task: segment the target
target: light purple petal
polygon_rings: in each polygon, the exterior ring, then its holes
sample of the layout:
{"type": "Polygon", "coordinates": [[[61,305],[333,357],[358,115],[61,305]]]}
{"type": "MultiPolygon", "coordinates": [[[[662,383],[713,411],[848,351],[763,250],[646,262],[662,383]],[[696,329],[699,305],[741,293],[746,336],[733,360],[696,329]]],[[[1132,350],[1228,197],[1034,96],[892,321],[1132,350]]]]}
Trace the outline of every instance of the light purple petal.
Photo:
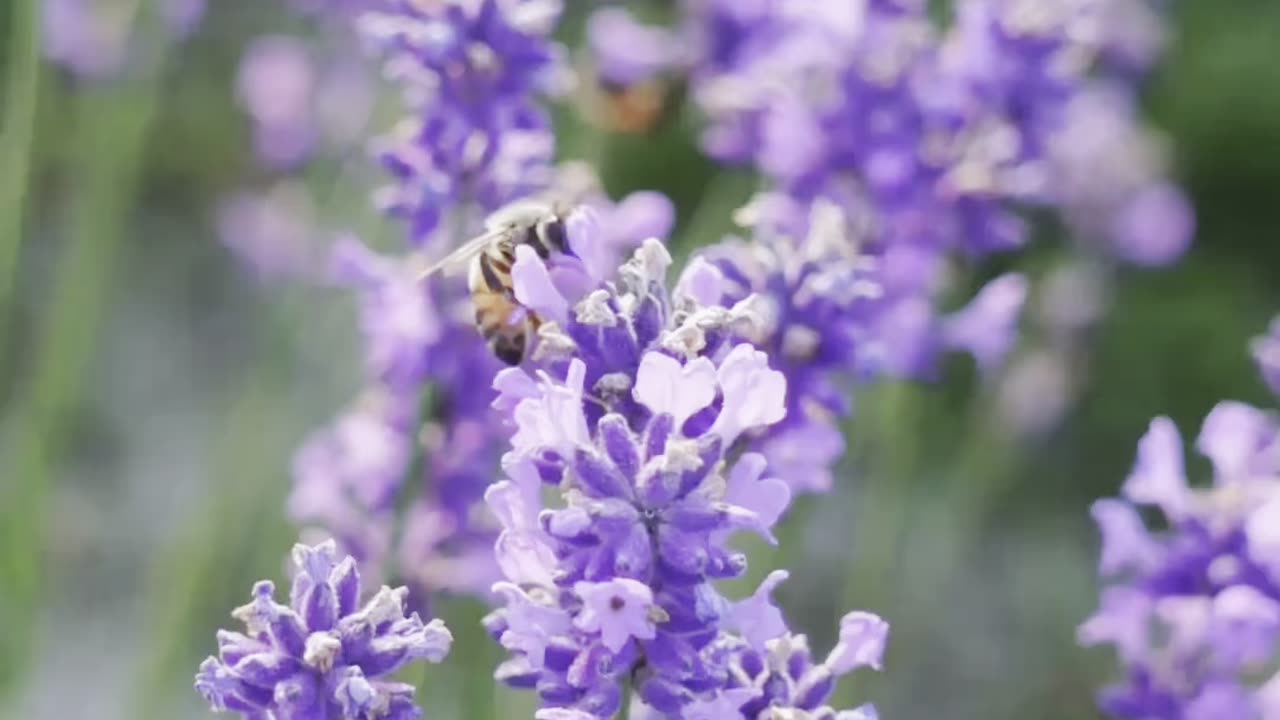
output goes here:
{"type": "Polygon", "coordinates": [[[1280,494],[1271,498],[1253,511],[1246,520],[1244,529],[1248,544],[1248,553],[1251,558],[1269,571],[1274,581],[1280,582],[1280,494]]]}
{"type": "Polygon", "coordinates": [[[1099,644],[1114,644],[1122,659],[1129,662],[1143,658],[1148,650],[1149,624],[1153,608],[1151,599],[1144,592],[1128,587],[1118,586],[1107,588],[1102,592],[1100,609],[1077,629],[1077,639],[1084,647],[1099,644]]]}
{"type": "Polygon", "coordinates": [[[1136,509],[1125,501],[1113,499],[1101,499],[1094,502],[1090,512],[1102,535],[1102,548],[1098,572],[1104,576],[1110,576],[1128,570],[1143,571],[1151,568],[1160,558],[1160,548],[1149,535],[1136,509]]]}
{"type": "Polygon", "coordinates": [[[589,275],[598,283],[608,278],[616,269],[616,261],[611,248],[602,236],[601,224],[597,212],[589,207],[584,206],[571,213],[565,222],[568,247],[575,257],[580,259],[589,275]]]}
{"type": "Polygon", "coordinates": [[[779,433],[771,433],[760,448],[775,474],[789,484],[794,493],[810,492],[821,493],[830,490],[832,486],[832,468],[845,449],[844,436],[836,426],[820,422],[805,422],[801,424],[788,423],[786,429],[779,433]]]}
{"type": "Polygon", "coordinates": [[[1123,486],[1123,495],[1134,503],[1160,506],[1168,517],[1177,519],[1182,516],[1189,498],[1184,463],[1182,442],[1176,425],[1167,417],[1159,417],[1151,421],[1148,431],[1139,442],[1137,460],[1123,486]]]}
{"type": "Polygon", "coordinates": [[[1184,255],[1191,243],[1195,228],[1195,219],[1189,200],[1179,187],[1168,183],[1159,183],[1141,190],[1130,199],[1115,218],[1111,229],[1112,239],[1120,255],[1132,262],[1149,266],[1163,266],[1175,262],[1184,255]]]}
{"type": "Polygon", "coordinates": [[[754,513],[763,527],[772,528],[789,505],[791,497],[790,487],[783,481],[776,478],[761,478],[767,464],[765,457],[756,453],[745,453],[737,462],[729,473],[725,498],[726,502],[746,509],[754,513]]]}
{"type": "Polygon", "coordinates": [[[595,11],[589,19],[587,27],[588,42],[599,73],[607,82],[626,86],[647,80],[679,62],[680,48],[675,35],[661,27],[642,25],[626,8],[610,7],[595,11]]]}
{"type": "Polygon", "coordinates": [[[716,369],[709,359],[698,357],[681,366],[680,361],[659,352],[647,352],[642,359],[637,371],[633,395],[637,401],[643,404],[656,414],[667,413],[673,415],[677,429],[692,415],[705,408],[714,400],[716,389],[716,369]]]}
{"type": "Polygon", "coordinates": [[[856,611],[846,614],[841,621],[839,639],[824,664],[835,675],[845,674],[864,666],[868,666],[876,670],[882,669],[882,662],[888,638],[889,628],[888,622],[874,614],[862,611],[856,611]]]}
{"type": "Polygon", "coordinates": [[[1280,397],[1280,316],[1271,322],[1267,335],[1255,338],[1251,345],[1251,349],[1256,362],[1265,381],[1274,394],[1280,397]]]}
{"type": "Polygon", "coordinates": [[[1212,627],[1213,603],[1209,597],[1201,595],[1182,595],[1159,598],[1154,607],[1154,614],[1167,636],[1167,645],[1172,652],[1188,657],[1204,651],[1206,642],[1211,636],[1212,627]]]}
{"type": "Polygon", "coordinates": [[[1273,656],[1277,640],[1280,636],[1280,603],[1253,587],[1246,585],[1234,585],[1218,593],[1213,600],[1213,637],[1219,660],[1234,666],[1263,663],[1273,656]]]}
{"type": "Polygon", "coordinates": [[[675,286],[673,295],[688,298],[703,306],[718,306],[724,294],[725,279],[722,270],[699,256],[690,260],[675,286]]]}
{"type": "Polygon", "coordinates": [[[515,367],[508,367],[501,370],[496,374],[492,386],[498,393],[491,405],[505,415],[513,412],[516,406],[524,399],[536,398],[541,394],[538,385],[534,378],[521,368],[515,367]]]}
{"type": "Polygon", "coordinates": [[[752,647],[762,651],[768,641],[783,636],[789,632],[781,611],[774,603],[771,593],[790,576],[786,570],[775,570],[768,575],[752,595],[733,604],[732,613],[732,623],[752,647]]]}
{"type": "Polygon", "coordinates": [[[983,371],[990,371],[1001,365],[1017,339],[1018,320],[1027,297],[1028,285],[1026,278],[1018,274],[1007,274],[993,280],[983,287],[966,308],[945,319],[943,331],[949,348],[969,352],[983,371]]]}
{"type": "Polygon", "coordinates": [[[571,457],[575,449],[589,445],[591,441],[583,410],[583,384],[585,380],[585,364],[576,357],[570,364],[566,384],[553,383],[547,378],[540,385],[542,392],[541,397],[523,399],[513,411],[518,431],[512,436],[512,445],[518,451],[546,448],[556,450],[563,457],[571,457]]]}
{"type": "Polygon", "coordinates": [[[511,275],[515,298],[522,305],[563,326],[566,322],[569,304],[553,282],[546,263],[541,260],[533,248],[523,244],[516,247],[516,261],[513,265],[511,275]]]}
{"type": "Polygon", "coordinates": [[[542,508],[539,492],[540,484],[536,469],[526,460],[504,463],[510,480],[497,482],[486,490],[484,498],[487,505],[504,527],[494,546],[495,558],[505,577],[514,582],[532,585],[549,586],[553,585],[557,562],[555,554],[538,522],[538,516],[542,508]]]}
{"type": "Polygon", "coordinates": [[[493,588],[493,592],[503,598],[507,612],[507,628],[500,638],[500,642],[506,649],[523,652],[533,667],[542,668],[547,643],[554,637],[568,634],[571,629],[571,622],[567,613],[560,608],[537,601],[517,585],[510,582],[499,582],[493,588]]]}
{"type": "Polygon", "coordinates": [[[544,708],[535,712],[535,720],[599,720],[598,716],[580,710],[569,708],[544,708]]]}
{"type": "Polygon", "coordinates": [[[1206,683],[1186,706],[1181,715],[1182,720],[1208,720],[1245,719],[1254,717],[1254,705],[1249,692],[1239,684],[1233,681],[1217,680],[1206,683]]]}
{"type": "Polygon", "coordinates": [[[620,578],[598,583],[581,581],[574,584],[574,591],[583,601],[583,609],[574,622],[575,626],[587,632],[600,632],[602,644],[613,653],[619,652],[631,638],[644,639],[654,639],[656,632],[653,613],[653,594],[649,587],[638,581],[628,578],[620,578]]]}
{"type": "Polygon", "coordinates": [[[608,226],[612,246],[616,250],[637,245],[650,238],[668,238],[675,221],[675,209],[669,198],[662,193],[650,191],[637,191],[626,196],[615,205],[609,213],[608,226]]]}
{"type": "Polygon", "coordinates": [[[680,717],[684,720],[723,720],[741,717],[740,707],[757,695],[758,691],[754,688],[732,688],[717,691],[710,699],[696,699],[682,709],[680,717]]]}
{"type": "Polygon", "coordinates": [[[745,343],[735,347],[717,368],[717,377],[723,396],[723,407],[709,432],[719,435],[727,447],[732,444],[742,432],[776,423],[785,417],[786,378],[782,373],[769,369],[767,354],[745,343]]]}
{"type": "Polygon", "coordinates": [[[1196,445],[1199,452],[1211,460],[1215,470],[1215,481],[1220,484],[1249,480],[1260,449],[1273,439],[1276,432],[1274,422],[1265,412],[1241,402],[1225,401],[1214,407],[1203,423],[1196,445]]]}

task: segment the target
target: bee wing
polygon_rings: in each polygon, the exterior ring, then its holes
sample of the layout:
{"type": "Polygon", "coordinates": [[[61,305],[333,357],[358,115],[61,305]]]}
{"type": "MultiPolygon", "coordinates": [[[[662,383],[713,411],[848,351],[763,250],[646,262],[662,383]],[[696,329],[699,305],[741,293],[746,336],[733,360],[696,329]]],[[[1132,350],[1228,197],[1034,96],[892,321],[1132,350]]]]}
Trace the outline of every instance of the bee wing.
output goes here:
{"type": "Polygon", "coordinates": [[[531,225],[541,218],[553,212],[553,207],[547,201],[537,198],[528,198],[514,201],[496,210],[488,215],[485,220],[485,227],[492,232],[515,226],[527,224],[531,225]]]}
{"type": "Polygon", "coordinates": [[[462,269],[473,259],[479,255],[496,240],[509,231],[505,227],[487,232],[468,241],[444,257],[429,266],[420,273],[419,279],[425,279],[442,271],[448,274],[452,274],[462,269]]]}

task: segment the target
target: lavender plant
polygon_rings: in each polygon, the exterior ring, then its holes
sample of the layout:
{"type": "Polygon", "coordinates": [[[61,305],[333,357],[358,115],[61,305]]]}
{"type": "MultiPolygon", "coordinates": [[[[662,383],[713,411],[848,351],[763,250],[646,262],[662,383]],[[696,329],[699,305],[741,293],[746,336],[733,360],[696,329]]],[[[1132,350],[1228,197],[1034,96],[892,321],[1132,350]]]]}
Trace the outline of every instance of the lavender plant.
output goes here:
{"type": "Polygon", "coordinates": [[[196,688],[215,709],[239,712],[245,717],[293,718],[299,720],[366,720],[373,718],[400,720],[420,717],[411,685],[380,679],[419,659],[438,663],[447,655],[453,638],[438,618],[424,625],[416,613],[404,614],[408,589],[384,587],[361,607],[361,583],[355,561],[350,556],[338,561],[336,544],[331,541],[312,547],[297,544],[293,551],[294,575],[288,606],[275,602],[273,582],[264,580],[254,585],[252,601],[234,611],[232,616],[244,623],[246,632],[218,632],[219,656],[204,660],[196,677],[196,688]]]}
{"type": "MultiPolygon", "coordinates": [[[[831,489],[853,385],[883,376],[929,379],[945,352],[966,351],[984,373],[999,367],[1014,345],[1029,281],[1017,273],[997,276],[956,312],[938,310],[950,270],[960,262],[1021,248],[1029,236],[1027,211],[1050,208],[1089,242],[1133,263],[1168,263],[1184,250],[1192,223],[1181,193],[1163,178],[1159,152],[1133,120],[1132,87],[1154,54],[1153,19],[1140,0],[1037,3],[969,0],[943,28],[914,0],[688,3],[679,31],[643,27],[618,7],[600,10],[588,25],[601,76],[614,89],[682,73],[707,120],[702,146],[714,159],[754,167],[766,185],[736,217],[744,232],[698,251],[669,289],[671,204],[652,192],[611,201],[583,165],[554,165],[555,141],[545,104],[569,88],[565,50],[550,38],[563,8],[553,0],[299,2],[300,9],[359,32],[400,94],[407,117],[372,147],[391,183],[374,196],[378,209],[402,224],[406,242],[399,253],[380,254],[350,235],[333,243],[329,275],[358,298],[366,386],[342,415],[310,437],[294,458],[290,516],[330,544],[298,549],[292,608],[274,603],[268,582],[238,614],[250,633],[220,635],[221,658],[203,664],[196,685],[214,707],[257,718],[417,718],[410,688],[377,678],[418,657],[438,661],[448,648],[448,631],[404,615],[409,590],[385,590],[359,611],[355,576],[402,578],[415,591],[455,590],[497,597],[485,628],[509,654],[496,679],[538,693],[540,720],[611,718],[874,718],[870,706],[837,712],[830,704],[837,676],[881,663],[889,624],[870,612],[844,615],[835,649],[819,662],[771,599],[788,572],[776,569],[749,598],[730,600],[715,585],[744,574],[748,562],[733,540],[744,530],[776,543],[773,529],[796,494],[831,489]],[[560,254],[551,259],[527,241],[513,243],[510,289],[489,287],[540,328],[526,362],[503,370],[473,326],[473,299],[454,278],[422,276],[423,269],[484,228],[486,215],[519,199],[553,194],[573,199],[560,254]],[[1097,177],[1090,169],[1121,147],[1126,171],[1097,177]]],[[[1200,563],[1196,572],[1219,573],[1204,547],[1231,552],[1227,620],[1255,624],[1280,612],[1240,547],[1248,533],[1237,491],[1200,506],[1183,487],[1174,519],[1195,541],[1162,545],[1137,533],[1132,507],[1104,500],[1094,510],[1108,537],[1103,565],[1200,563]],[[1215,512],[1229,512],[1241,534],[1225,541],[1215,512]]],[[[242,70],[239,96],[255,122],[256,145],[268,163],[287,170],[307,160],[319,136],[312,111],[318,67],[301,47],[278,37],[255,44],[242,70]]],[[[225,225],[264,274],[303,261],[258,249],[248,234],[301,235],[300,224],[259,198],[236,201],[225,225]]],[[[1165,660],[1134,654],[1133,686],[1106,701],[1114,713],[1157,717],[1188,684],[1162,675],[1165,660]]],[[[1231,444],[1238,427],[1274,439],[1269,418],[1228,405],[1205,441],[1222,477],[1254,468],[1263,447],[1231,444]]],[[[1131,640],[1116,616],[1159,605],[1147,581],[1112,597],[1081,635],[1088,641],[1131,640]]],[[[1226,681],[1259,656],[1252,644],[1202,678],[1207,649],[1173,663],[1216,703],[1227,703],[1226,681]]],[[[1161,505],[1172,494],[1166,438],[1131,479],[1130,500],[1161,505]]],[[[1212,604],[1183,611],[1185,626],[1216,611],[1212,604]]],[[[1274,337],[1256,346],[1265,363],[1274,337]]]]}
{"type": "MultiPolygon", "coordinates": [[[[791,637],[769,594],[788,574],[775,570],[751,597],[732,603],[716,591],[713,581],[742,575],[747,559],[728,544],[735,533],[746,529],[774,542],[771,529],[790,501],[789,483],[766,475],[766,459],[755,453],[740,454],[741,440],[783,419],[786,413],[787,376],[769,367],[768,355],[740,339],[742,329],[759,321],[753,298],[725,307],[698,300],[720,298],[722,280],[705,263],[692,265],[669,292],[664,281],[671,259],[659,241],[650,238],[618,272],[618,278],[576,300],[559,288],[532,251],[523,247],[514,269],[517,295],[546,318],[536,373],[516,367],[498,373],[496,406],[506,413],[515,429],[503,465],[508,479],[491,486],[485,499],[504,525],[496,550],[506,581],[494,586],[506,604],[485,621],[491,632],[514,656],[499,668],[498,677],[512,686],[536,689],[543,706],[538,718],[610,718],[620,710],[626,688],[635,687],[638,711],[660,717],[755,717],[767,709],[835,716],[825,705],[836,676],[866,664],[878,666],[887,631],[885,622],[865,612],[844,618],[840,645],[826,661],[814,665],[802,638],[791,637]],[[559,501],[543,509],[541,486],[556,487],[559,501]]],[[[591,247],[590,237],[576,242],[571,233],[570,246],[591,247]]],[[[590,224],[578,223],[577,233],[591,233],[590,224]]]]}
{"type": "Polygon", "coordinates": [[[1216,405],[1204,422],[1195,447],[1213,466],[1213,484],[1207,487],[1191,487],[1187,480],[1182,442],[1176,427],[1168,418],[1156,418],[1139,444],[1137,461],[1122,489],[1123,498],[1097,500],[1091,511],[1104,540],[1099,571],[1110,583],[1102,592],[1099,610],[1079,628],[1079,640],[1086,645],[1113,645],[1125,669],[1124,681],[1103,691],[1098,704],[1110,716],[1122,718],[1272,718],[1280,714],[1280,676],[1268,677],[1280,643],[1280,534],[1280,424],[1273,412],[1230,400],[1216,405]],[[1150,533],[1138,513],[1148,507],[1163,516],[1167,529],[1150,533]]]}

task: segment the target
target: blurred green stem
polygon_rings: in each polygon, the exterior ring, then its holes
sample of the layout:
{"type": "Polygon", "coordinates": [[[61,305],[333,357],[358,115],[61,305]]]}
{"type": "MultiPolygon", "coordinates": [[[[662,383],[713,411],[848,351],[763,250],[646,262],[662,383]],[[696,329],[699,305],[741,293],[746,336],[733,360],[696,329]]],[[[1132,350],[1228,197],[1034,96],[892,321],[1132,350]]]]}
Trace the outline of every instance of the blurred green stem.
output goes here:
{"type": "Polygon", "coordinates": [[[19,665],[30,663],[42,582],[41,563],[56,458],[63,448],[70,413],[81,394],[85,372],[92,359],[113,266],[115,252],[126,230],[148,135],[156,107],[161,74],[159,63],[145,76],[107,90],[86,89],[77,97],[76,118],[82,121],[71,139],[79,165],[74,177],[79,181],[67,212],[67,240],[54,277],[47,318],[34,351],[30,381],[20,385],[15,397],[17,427],[3,472],[9,484],[0,532],[4,556],[0,576],[5,578],[9,598],[1,610],[11,621],[12,632],[3,633],[4,653],[0,658],[0,688],[15,677],[19,665]]]}
{"type": "Polygon", "coordinates": [[[5,87],[3,123],[0,127],[0,371],[5,363],[17,263],[22,243],[28,180],[33,150],[40,75],[40,26],[36,0],[14,0],[9,20],[11,29],[10,52],[6,60],[8,71],[5,87]]]}
{"type": "Polygon", "coordinates": [[[270,393],[291,370],[274,365],[269,358],[279,356],[271,339],[287,336],[301,314],[290,304],[267,327],[266,347],[251,365],[257,369],[247,379],[224,415],[222,442],[211,456],[208,502],[190,511],[190,520],[180,537],[157,550],[146,594],[145,627],[149,635],[130,716],[141,719],[173,717],[169,705],[177,689],[189,690],[190,684],[177,682],[180,676],[190,677],[195,672],[194,657],[201,651],[216,652],[212,629],[202,638],[203,644],[193,646],[195,633],[205,630],[200,620],[226,611],[237,598],[248,598],[248,588],[226,587],[230,578],[239,575],[248,558],[259,568],[276,568],[287,547],[281,537],[285,523],[281,513],[286,484],[276,481],[276,468],[285,464],[264,462],[276,449],[260,432],[263,417],[269,415],[276,398],[270,393]],[[227,531],[238,526],[255,529],[251,532],[227,531]]]}
{"type": "Polygon", "coordinates": [[[854,607],[887,613],[891,601],[892,579],[906,538],[913,479],[917,466],[920,400],[917,390],[901,380],[881,383],[859,408],[855,446],[865,453],[863,477],[857,478],[859,484],[853,531],[853,553],[857,560],[846,584],[840,614],[854,607]]]}

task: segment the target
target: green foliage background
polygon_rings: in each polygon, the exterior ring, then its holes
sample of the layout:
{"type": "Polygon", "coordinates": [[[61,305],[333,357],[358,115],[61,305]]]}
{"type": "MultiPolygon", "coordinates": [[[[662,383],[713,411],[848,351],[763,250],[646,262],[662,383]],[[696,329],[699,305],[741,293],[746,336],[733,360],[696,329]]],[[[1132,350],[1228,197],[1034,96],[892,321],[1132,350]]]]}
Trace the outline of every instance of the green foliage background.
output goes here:
{"type": "MultiPolygon", "coordinates": [[[[341,293],[258,283],[213,236],[213,212],[220,197],[262,178],[231,91],[237,58],[253,35],[302,30],[272,3],[216,2],[198,37],[164,50],[144,11],[135,38],[147,61],[113,82],[83,83],[36,61],[29,28],[38,0],[0,3],[3,138],[0,142],[0,662],[0,711],[16,717],[170,718],[206,716],[189,687],[192,671],[255,578],[282,576],[282,556],[297,534],[282,518],[290,455],[307,431],[328,419],[358,388],[353,308],[341,293]]],[[[824,649],[840,612],[857,606],[878,610],[894,623],[886,673],[849,683],[843,695],[873,698],[886,718],[1095,718],[1090,694],[1113,670],[1109,653],[1076,648],[1073,627],[1094,608],[1096,540],[1086,512],[1091,499],[1116,492],[1150,417],[1169,413],[1189,437],[1219,398],[1271,403],[1245,350],[1280,306],[1280,61],[1274,42],[1280,4],[1267,0],[1184,0],[1172,11],[1173,46],[1146,99],[1152,121],[1168,135],[1176,172],[1194,199],[1200,226],[1195,248],[1180,265],[1164,271],[1117,270],[1113,303],[1093,338],[1079,399],[1060,426],[1042,438],[1015,438],[991,422],[990,388],[959,362],[934,386],[883,385],[865,391],[836,493],[799,502],[786,528],[781,553],[753,547],[753,578],[778,565],[792,568],[792,579],[781,594],[793,619],[824,649]]],[[[717,240],[755,180],[718,169],[696,154],[690,113],[651,137],[602,136],[568,109],[558,114],[565,156],[592,159],[615,194],[647,187],[669,192],[679,209],[678,250],[717,240]]],[[[418,675],[429,718],[529,718],[526,700],[494,690],[488,675],[498,653],[473,629],[481,608],[456,598],[440,605],[461,640],[450,662],[418,675]]],[[[321,166],[307,180],[326,194],[320,220],[392,244],[396,235],[367,209],[365,192],[376,175],[321,166]]],[[[1052,238],[1009,264],[1038,274],[1062,259],[1066,246],[1052,238]]]]}

